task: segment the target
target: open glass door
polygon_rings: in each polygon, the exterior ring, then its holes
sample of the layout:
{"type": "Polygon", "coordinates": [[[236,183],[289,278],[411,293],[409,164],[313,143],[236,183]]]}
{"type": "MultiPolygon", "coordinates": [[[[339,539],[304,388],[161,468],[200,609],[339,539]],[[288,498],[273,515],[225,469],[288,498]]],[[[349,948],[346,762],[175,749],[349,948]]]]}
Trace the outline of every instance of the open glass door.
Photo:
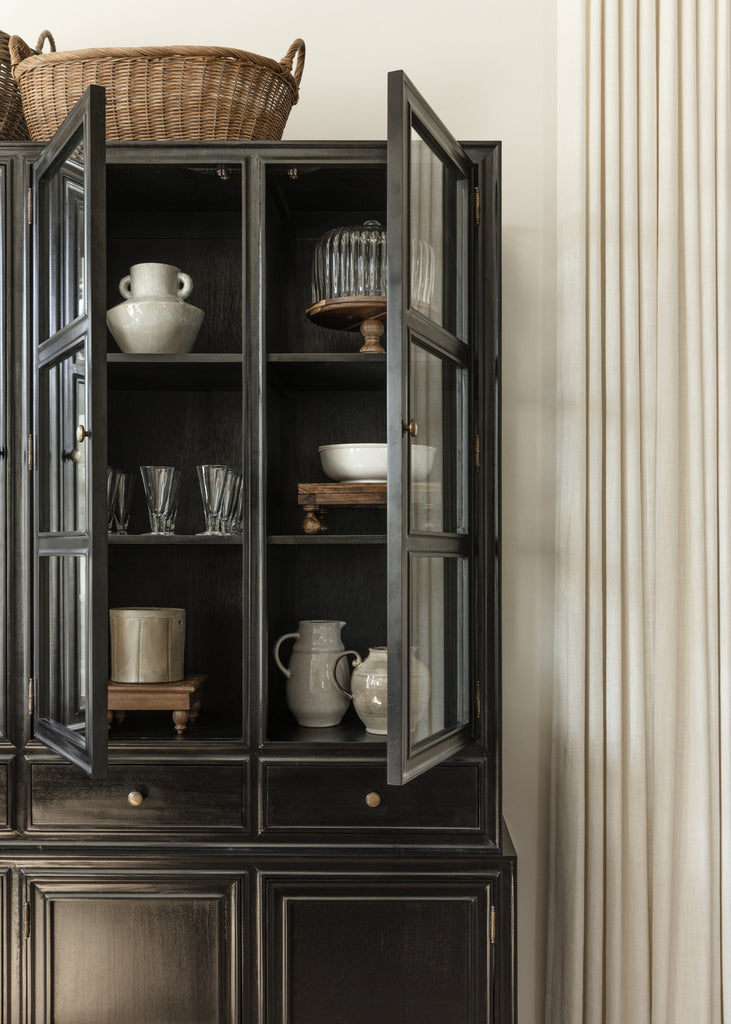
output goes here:
{"type": "Polygon", "coordinates": [[[34,259],[33,398],[32,463],[33,467],[34,601],[34,737],[96,777],[103,773],[106,765],[107,618],[106,603],[106,424],[105,420],[106,360],[104,235],[105,231],[105,96],[103,88],[91,85],[34,165],[32,194],[34,259]]]}
{"type": "Polygon", "coordinates": [[[388,84],[388,292],[387,299],[388,433],[388,680],[388,783],[400,785],[450,756],[472,739],[470,628],[472,525],[470,521],[470,417],[474,342],[471,335],[473,222],[471,200],[474,171],[472,163],[402,72],[392,72],[388,84]]]}

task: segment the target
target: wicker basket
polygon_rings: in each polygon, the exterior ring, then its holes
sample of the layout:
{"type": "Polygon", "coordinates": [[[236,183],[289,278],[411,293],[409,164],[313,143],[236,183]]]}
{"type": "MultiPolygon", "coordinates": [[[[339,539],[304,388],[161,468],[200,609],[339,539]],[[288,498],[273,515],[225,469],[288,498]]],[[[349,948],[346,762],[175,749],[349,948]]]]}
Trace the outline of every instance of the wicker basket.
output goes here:
{"type": "MultiPolygon", "coordinates": [[[[29,139],[29,132],[23,113],[20,91],[11,70],[11,61],[9,47],[10,36],[0,30],[0,139],[14,141],[24,141],[29,139]]],[[[55,43],[51,34],[46,29],[40,36],[34,53],[40,51],[45,41],[48,40],[52,50],[55,50],[55,43]]]]}
{"type": "Polygon", "coordinates": [[[48,141],[90,83],[106,87],[106,134],[108,140],[243,140],[280,139],[292,106],[298,101],[299,87],[304,65],[305,45],[301,39],[295,40],[281,62],[235,49],[190,46],[141,48],[91,49],[34,55],[19,36],[10,38],[10,51],[14,76],[18,83],[31,140],[48,141]]]}

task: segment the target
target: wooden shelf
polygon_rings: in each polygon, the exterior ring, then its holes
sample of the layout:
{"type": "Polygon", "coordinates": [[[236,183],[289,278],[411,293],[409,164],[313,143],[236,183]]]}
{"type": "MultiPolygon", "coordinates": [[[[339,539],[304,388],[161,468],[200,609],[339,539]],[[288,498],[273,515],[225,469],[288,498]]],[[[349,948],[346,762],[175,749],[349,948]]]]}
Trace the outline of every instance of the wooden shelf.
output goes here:
{"type": "Polygon", "coordinates": [[[344,545],[373,545],[386,544],[387,540],[386,534],[333,534],[310,535],[301,534],[289,535],[269,535],[268,544],[273,546],[296,545],[344,545]]]}
{"type": "Polygon", "coordinates": [[[113,533],[108,533],[108,543],[112,545],[134,546],[141,545],[166,546],[185,545],[193,545],[216,546],[224,545],[241,546],[243,542],[243,537],[239,535],[197,535],[175,534],[131,534],[121,535],[113,533]]]}
{"type": "Polygon", "coordinates": [[[330,390],[334,388],[353,390],[381,390],[386,388],[386,355],[381,353],[270,353],[267,358],[269,374],[273,383],[293,390],[330,390]]]}
{"type": "Polygon", "coordinates": [[[113,389],[128,390],[242,390],[244,359],[241,353],[192,353],[177,355],[137,355],[113,352],[107,354],[107,366],[108,386],[113,389]]]}

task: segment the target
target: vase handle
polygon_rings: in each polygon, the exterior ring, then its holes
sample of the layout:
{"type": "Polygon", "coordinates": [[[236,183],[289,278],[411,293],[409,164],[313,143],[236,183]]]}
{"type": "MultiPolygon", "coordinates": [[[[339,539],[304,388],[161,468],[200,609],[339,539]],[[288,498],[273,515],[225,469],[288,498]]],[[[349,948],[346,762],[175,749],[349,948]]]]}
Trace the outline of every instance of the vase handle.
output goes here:
{"type": "Polygon", "coordinates": [[[349,655],[353,655],[355,660],[353,664],[353,670],[359,667],[362,661],[358,652],[354,650],[347,650],[337,657],[333,666],[332,676],[338,690],[346,697],[350,700],[353,700],[353,694],[341,685],[337,678],[337,668],[340,661],[349,655]]]}
{"type": "Polygon", "coordinates": [[[120,279],[119,288],[120,293],[124,299],[131,299],[131,279],[129,274],[120,279]]]}
{"type": "Polygon", "coordinates": [[[187,273],[179,272],[178,275],[178,285],[177,298],[180,300],[186,300],[191,293],[193,288],[193,282],[191,277],[187,273]]]}
{"type": "Polygon", "coordinates": [[[273,652],[275,662],[287,679],[289,679],[291,674],[289,669],[283,665],[279,657],[279,649],[282,642],[287,639],[299,639],[301,635],[297,632],[281,635],[277,641],[276,641],[273,652]]]}

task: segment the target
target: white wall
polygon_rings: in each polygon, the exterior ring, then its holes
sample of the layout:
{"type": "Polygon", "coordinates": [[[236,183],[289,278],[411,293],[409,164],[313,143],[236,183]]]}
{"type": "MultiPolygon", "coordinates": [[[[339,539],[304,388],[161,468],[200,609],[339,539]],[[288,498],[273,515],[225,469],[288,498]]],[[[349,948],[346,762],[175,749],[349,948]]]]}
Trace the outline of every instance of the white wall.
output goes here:
{"type": "Polygon", "coordinates": [[[553,577],[555,269],[555,0],[424,0],[419,4],[397,0],[377,0],[344,6],[327,0],[279,0],[271,5],[179,0],[130,0],[121,6],[85,0],[60,5],[57,0],[11,1],[3,6],[1,29],[21,34],[32,46],[41,28],[51,28],[60,50],[96,46],[195,44],[235,46],[280,59],[293,39],[301,35],[308,47],[299,105],[293,109],[284,137],[292,139],[382,139],[385,133],[386,72],[401,67],[459,139],[503,141],[503,559],[504,811],[519,854],[519,1024],[541,1024],[542,1015],[552,638],[553,577]]]}

